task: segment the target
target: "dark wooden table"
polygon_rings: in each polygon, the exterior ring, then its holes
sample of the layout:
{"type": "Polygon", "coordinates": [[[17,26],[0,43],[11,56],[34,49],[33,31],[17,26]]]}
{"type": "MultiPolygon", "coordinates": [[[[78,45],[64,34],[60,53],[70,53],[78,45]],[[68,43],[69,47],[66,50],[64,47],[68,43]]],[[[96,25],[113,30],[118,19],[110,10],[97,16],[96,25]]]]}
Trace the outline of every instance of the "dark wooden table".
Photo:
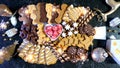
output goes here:
{"type": "MultiPolygon", "coordinates": [[[[0,68],[120,68],[120,66],[117,64],[115,62],[110,56],[107,58],[105,62],[99,63],[94,62],[91,58],[90,54],[93,49],[97,47],[101,47],[105,48],[106,42],[105,40],[94,40],[94,46],[91,46],[89,52],[89,61],[87,61],[83,64],[80,63],[82,62],[79,62],[75,64],[68,62],[62,63],[58,62],[54,65],[48,66],[43,65],[31,64],[24,62],[24,60],[23,60],[17,56],[17,55],[12,58],[9,62],[4,62],[4,63],[0,65],[0,68]]],[[[66,3],[70,5],[70,4],[74,4],[76,6],[80,5],[83,6],[89,6],[91,9],[96,8],[100,9],[102,12],[106,12],[110,10],[110,8],[105,2],[105,0],[41,0],[43,1],[39,0],[0,0],[0,3],[8,5],[9,7],[12,11],[13,12],[14,12],[20,8],[20,7],[30,4],[35,4],[39,2],[47,2],[59,4],[66,3]]],[[[111,19],[113,19],[115,17],[120,17],[120,7],[116,12],[112,14],[108,17],[108,21],[102,24],[105,25],[106,25],[107,27],[107,29],[111,29],[115,30],[120,31],[119,29],[115,27],[116,28],[111,28],[109,27],[107,25],[111,19]]],[[[13,43],[13,41],[9,41],[3,42],[3,39],[1,35],[2,35],[2,32],[0,32],[0,49],[2,46],[6,46],[13,43]]],[[[97,20],[96,18],[93,18],[90,23],[94,25],[92,26],[99,26],[100,24],[97,20]]],[[[120,37],[117,33],[107,33],[107,37],[112,34],[113,34],[118,38],[120,39],[119,37],[120,37]]],[[[17,40],[21,41],[18,43],[22,42],[21,38],[18,37],[18,35],[14,37],[13,40],[17,40]]],[[[20,27],[21,23],[20,23],[16,26],[16,28],[20,29],[20,27]]],[[[120,0],[116,0],[116,1],[120,1],[120,0]]],[[[19,47],[19,46],[20,45],[16,46],[19,47]]],[[[12,28],[11,26],[10,28],[12,28]]]]}

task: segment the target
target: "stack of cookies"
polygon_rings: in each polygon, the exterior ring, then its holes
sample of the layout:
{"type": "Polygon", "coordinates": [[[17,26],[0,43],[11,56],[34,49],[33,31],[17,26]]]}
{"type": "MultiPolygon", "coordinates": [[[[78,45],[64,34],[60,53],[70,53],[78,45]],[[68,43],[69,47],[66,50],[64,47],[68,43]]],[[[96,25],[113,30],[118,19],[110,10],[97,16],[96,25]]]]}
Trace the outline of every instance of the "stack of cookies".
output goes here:
{"type": "Polygon", "coordinates": [[[18,50],[19,52],[19,56],[27,62],[32,63],[40,64],[44,64],[48,65],[55,64],[59,59],[61,62],[70,61],[74,63],[75,63],[79,61],[85,61],[87,58],[87,52],[89,49],[90,45],[92,45],[93,37],[95,34],[95,29],[88,23],[94,16],[94,15],[93,11],[88,8],[83,7],[79,6],[80,7],[75,7],[72,5],[68,6],[67,4],[63,4],[59,5],[48,3],[38,3],[37,5],[31,4],[33,5],[28,5],[25,7],[20,8],[18,12],[21,17],[19,17],[19,21],[22,21],[23,23],[21,27],[20,36],[24,40],[18,50]],[[51,60],[52,59],[54,60],[51,60]]]}

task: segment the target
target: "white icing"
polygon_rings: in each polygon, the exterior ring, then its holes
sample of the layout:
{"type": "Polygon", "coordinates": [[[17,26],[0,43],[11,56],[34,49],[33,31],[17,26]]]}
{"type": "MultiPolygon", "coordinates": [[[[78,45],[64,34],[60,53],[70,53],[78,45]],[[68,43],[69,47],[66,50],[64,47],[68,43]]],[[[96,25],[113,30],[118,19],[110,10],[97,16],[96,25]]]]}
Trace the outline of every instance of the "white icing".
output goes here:
{"type": "Polygon", "coordinates": [[[68,33],[69,37],[70,36],[73,34],[70,30],[68,33]]]}
{"type": "Polygon", "coordinates": [[[75,28],[70,28],[71,31],[75,30],[73,29],[75,28]]]}
{"type": "Polygon", "coordinates": [[[74,31],[74,34],[78,34],[78,31],[74,31]]]}
{"type": "Polygon", "coordinates": [[[76,23],[73,23],[73,26],[76,27],[78,26],[78,23],[74,22],[76,23]]]}
{"type": "Polygon", "coordinates": [[[65,28],[67,30],[69,30],[70,29],[70,25],[66,25],[65,28]]]}
{"type": "Polygon", "coordinates": [[[66,37],[66,33],[62,33],[62,37],[66,37]]]}
{"type": "Polygon", "coordinates": [[[66,25],[66,22],[62,22],[62,25],[66,25]]]}

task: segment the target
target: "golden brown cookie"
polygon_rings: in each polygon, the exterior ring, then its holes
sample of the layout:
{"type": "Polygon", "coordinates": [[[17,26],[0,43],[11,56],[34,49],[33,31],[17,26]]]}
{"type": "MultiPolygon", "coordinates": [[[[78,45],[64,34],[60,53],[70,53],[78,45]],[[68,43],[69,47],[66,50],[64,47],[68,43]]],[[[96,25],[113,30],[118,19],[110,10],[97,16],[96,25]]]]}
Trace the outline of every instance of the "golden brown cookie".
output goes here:
{"type": "Polygon", "coordinates": [[[79,17],[83,16],[87,13],[87,9],[83,7],[75,7],[72,5],[70,5],[67,9],[67,10],[64,15],[63,18],[64,21],[68,22],[72,21],[76,22],[79,18],[79,17]]]}
{"type": "Polygon", "coordinates": [[[58,18],[59,13],[58,10],[60,11],[60,7],[59,9],[60,5],[54,5],[50,3],[47,3],[46,5],[46,9],[48,21],[48,23],[56,23],[58,22],[54,19],[58,18]]]}
{"type": "Polygon", "coordinates": [[[33,45],[32,43],[28,42],[26,43],[22,43],[20,47],[24,47],[18,51],[20,52],[19,55],[22,59],[24,59],[25,62],[39,64],[51,65],[56,63],[57,61],[57,59],[50,49],[51,48],[43,46],[37,45],[33,45]]]}
{"type": "Polygon", "coordinates": [[[37,16],[36,15],[34,11],[38,10],[36,9],[36,5],[28,5],[27,7],[28,9],[24,12],[29,15],[30,15],[31,20],[32,19],[36,19],[37,16]]]}
{"type": "Polygon", "coordinates": [[[44,44],[42,43],[50,41],[49,36],[48,38],[44,32],[44,25],[45,24],[41,23],[39,24],[38,25],[38,29],[37,27],[38,30],[37,35],[38,33],[38,38],[40,38],[36,41],[38,41],[38,44],[44,44]]]}
{"type": "Polygon", "coordinates": [[[93,40],[93,36],[81,35],[82,34],[73,35],[75,34],[72,35],[65,38],[63,38],[59,41],[56,43],[55,42],[56,47],[60,48],[64,51],[70,46],[76,46],[81,47],[87,50],[89,49],[90,45],[91,45],[93,40]]]}
{"type": "Polygon", "coordinates": [[[52,16],[52,12],[53,6],[51,3],[47,3],[46,5],[46,9],[48,21],[48,23],[51,23],[52,16]]]}
{"type": "Polygon", "coordinates": [[[58,16],[55,20],[57,23],[61,23],[61,22],[63,15],[65,12],[68,6],[67,4],[63,4],[61,5],[61,9],[59,8],[58,10],[57,8],[58,16]]]}

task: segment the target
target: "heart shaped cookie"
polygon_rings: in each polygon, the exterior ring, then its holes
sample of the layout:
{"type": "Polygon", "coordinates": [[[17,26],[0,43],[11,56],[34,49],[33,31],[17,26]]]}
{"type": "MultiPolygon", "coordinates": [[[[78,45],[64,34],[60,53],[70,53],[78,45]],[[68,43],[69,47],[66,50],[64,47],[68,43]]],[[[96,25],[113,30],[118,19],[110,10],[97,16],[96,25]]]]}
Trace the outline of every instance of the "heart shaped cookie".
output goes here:
{"type": "Polygon", "coordinates": [[[61,35],[63,28],[61,24],[53,24],[55,25],[50,24],[46,24],[44,28],[44,31],[46,34],[51,40],[52,41],[54,41],[61,35]]]}

